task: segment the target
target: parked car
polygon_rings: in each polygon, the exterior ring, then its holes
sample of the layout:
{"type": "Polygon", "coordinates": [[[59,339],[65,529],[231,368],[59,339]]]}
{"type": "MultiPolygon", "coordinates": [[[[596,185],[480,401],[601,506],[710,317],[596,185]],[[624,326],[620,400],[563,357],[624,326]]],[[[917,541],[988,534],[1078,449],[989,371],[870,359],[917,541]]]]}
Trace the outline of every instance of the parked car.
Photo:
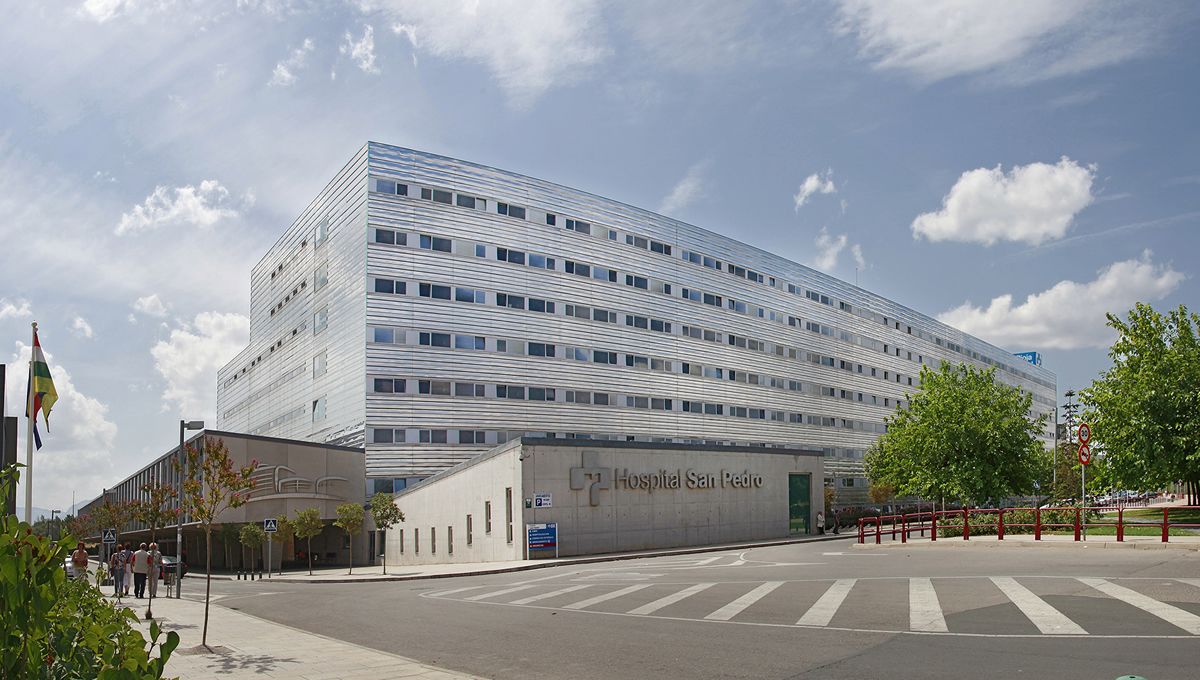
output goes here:
{"type": "MultiPolygon", "coordinates": [[[[160,579],[165,581],[166,575],[169,572],[173,574],[179,567],[179,561],[176,556],[162,555],[163,567],[160,573],[160,579]]],[[[188,571],[186,563],[184,563],[182,573],[185,577],[188,571]]]]}

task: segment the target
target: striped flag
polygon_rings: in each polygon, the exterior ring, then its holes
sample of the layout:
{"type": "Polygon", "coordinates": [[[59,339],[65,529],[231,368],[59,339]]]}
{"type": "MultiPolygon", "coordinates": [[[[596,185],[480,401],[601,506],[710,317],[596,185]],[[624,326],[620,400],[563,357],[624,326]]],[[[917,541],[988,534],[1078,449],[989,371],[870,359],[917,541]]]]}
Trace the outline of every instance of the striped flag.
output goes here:
{"type": "Polygon", "coordinates": [[[29,393],[27,397],[27,417],[32,418],[33,433],[37,449],[42,448],[42,442],[37,427],[36,415],[40,409],[48,429],[48,419],[50,411],[57,400],[57,393],[54,386],[48,364],[43,353],[37,333],[35,328],[31,356],[29,387],[29,393]],[[29,412],[28,404],[32,403],[32,412],[29,412]]]}

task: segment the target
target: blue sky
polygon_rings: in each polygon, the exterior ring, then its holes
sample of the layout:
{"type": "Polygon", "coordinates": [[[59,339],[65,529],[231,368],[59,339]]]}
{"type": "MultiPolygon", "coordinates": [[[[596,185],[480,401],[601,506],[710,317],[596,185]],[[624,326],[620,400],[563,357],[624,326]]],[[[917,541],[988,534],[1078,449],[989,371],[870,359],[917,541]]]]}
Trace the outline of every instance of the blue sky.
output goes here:
{"type": "MultiPolygon", "coordinates": [[[[1107,365],[1104,312],[1120,313],[1140,299],[1161,307],[1196,303],[1200,269],[1199,6],[1185,2],[835,2],[371,0],[351,3],[90,0],[11,6],[0,29],[0,358],[25,366],[30,322],[37,319],[62,397],[35,471],[35,506],[67,507],[73,489],[85,500],[172,445],[179,417],[213,419],[215,370],[247,342],[249,268],[360,145],[372,139],[498,166],[660,211],[828,271],[1012,350],[1040,350],[1062,389],[1084,386],[1107,365]]],[[[23,385],[9,385],[7,408],[19,409],[23,385]]]]}

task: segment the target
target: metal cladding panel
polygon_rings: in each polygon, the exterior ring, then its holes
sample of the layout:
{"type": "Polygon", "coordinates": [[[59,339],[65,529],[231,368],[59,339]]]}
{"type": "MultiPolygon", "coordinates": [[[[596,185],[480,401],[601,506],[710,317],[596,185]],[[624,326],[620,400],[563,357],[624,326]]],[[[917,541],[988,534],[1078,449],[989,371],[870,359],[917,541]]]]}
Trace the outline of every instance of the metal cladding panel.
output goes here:
{"type": "Polygon", "coordinates": [[[253,270],[251,285],[251,344],[218,373],[217,428],[253,434],[350,445],[362,445],[364,407],[366,176],[367,150],[364,146],[324,189],[253,270]]]}
{"type": "Polygon", "coordinates": [[[944,360],[998,366],[998,378],[1034,393],[1034,413],[1046,413],[1055,406],[1055,375],[904,306],[814,270],[709,231],[591,194],[484,166],[370,142],[343,169],[253,270],[250,346],[219,373],[217,426],[229,430],[367,446],[368,477],[426,477],[522,433],[650,441],[676,440],[825,449],[827,473],[860,477],[862,454],[882,430],[882,421],[916,385],[921,366],[944,360]],[[420,381],[479,385],[483,396],[421,394],[420,381]],[[501,398],[507,386],[554,390],[549,400],[501,398]],[[573,403],[567,393],[605,393],[610,405],[573,403]],[[375,379],[406,380],[401,393],[375,393],[375,379]],[[377,178],[406,184],[408,195],[378,192],[377,178]],[[602,276],[582,276],[568,271],[568,262],[606,270],[602,276]],[[722,415],[684,411],[684,403],[722,407],[722,415]],[[403,243],[374,243],[375,229],[388,230],[403,243]],[[524,218],[498,212],[500,202],[526,210],[524,218]],[[554,304],[554,312],[531,311],[531,298],[554,304]],[[539,356],[529,343],[554,345],[554,356],[539,356]],[[376,428],[402,442],[373,443],[376,428]],[[612,352],[616,365],[595,362],[595,352],[612,352]],[[314,332],[315,314],[324,310],[327,327],[314,332]],[[375,328],[393,335],[393,342],[374,342],[375,328]],[[532,255],[553,258],[553,265],[534,267],[532,255]],[[404,286],[402,294],[375,291],[387,284],[404,286]],[[431,286],[447,286],[450,299],[440,299],[431,286]],[[445,334],[451,347],[438,346],[433,334],[445,334]],[[460,289],[469,290],[472,302],[459,301],[460,289]],[[501,254],[518,250],[523,263],[501,254]],[[520,297],[517,309],[504,296],[520,297]],[[568,220],[587,226],[568,230],[568,220]],[[702,299],[681,296],[685,288],[702,299]]]}

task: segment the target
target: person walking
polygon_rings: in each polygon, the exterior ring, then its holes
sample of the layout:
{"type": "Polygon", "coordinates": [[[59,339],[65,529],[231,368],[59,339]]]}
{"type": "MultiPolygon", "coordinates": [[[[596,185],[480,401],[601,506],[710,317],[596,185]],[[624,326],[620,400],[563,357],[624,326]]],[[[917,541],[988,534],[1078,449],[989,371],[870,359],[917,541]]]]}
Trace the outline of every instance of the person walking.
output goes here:
{"type": "Polygon", "coordinates": [[[140,544],[139,548],[133,555],[133,572],[135,597],[139,599],[143,598],[145,594],[147,576],[149,569],[149,554],[147,550],[147,546],[144,542],[140,544]]]}
{"type": "Polygon", "coordinates": [[[110,556],[109,565],[113,579],[114,589],[114,597],[118,598],[127,593],[125,589],[125,576],[127,565],[127,555],[125,547],[120,547],[110,556]]]}
{"type": "Polygon", "coordinates": [[[77,580],[86,580],[88,575],[88,566],[89,556],[82,541],[78,541],[76,550],[72,554],[71,558],[73,567],[73,577],[77,580]]]}
{"type": "Polygon", "coordinates": [[[157,596],[157,589],[159,577],[163,565],[162,555],[158,548],[158,544],[153,542],[149,545],[148,556],[149,597],[153,598],[157,596]]]}

